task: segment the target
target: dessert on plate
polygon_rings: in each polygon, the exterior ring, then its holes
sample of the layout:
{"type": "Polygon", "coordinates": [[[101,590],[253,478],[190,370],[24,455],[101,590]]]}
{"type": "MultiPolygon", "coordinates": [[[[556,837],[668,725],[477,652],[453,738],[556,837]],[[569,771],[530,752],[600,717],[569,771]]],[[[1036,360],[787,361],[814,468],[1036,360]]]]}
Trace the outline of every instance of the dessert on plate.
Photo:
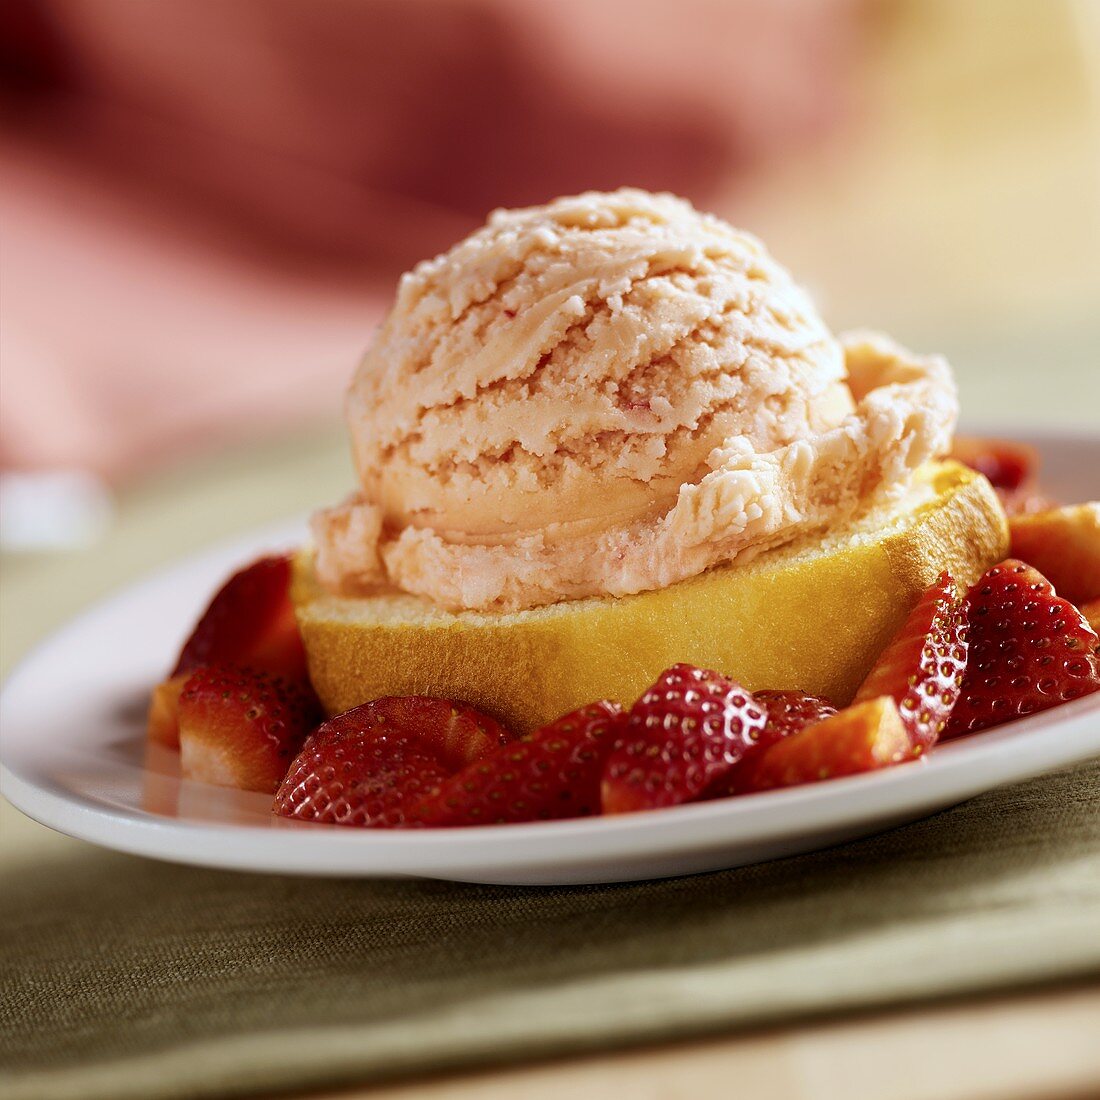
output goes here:
{"type": "Polygon", "coordinates": [[[348,498],[315,514],[310,547],[244,569],[215,599],[150,708],[150,737],[179,747],[185,776],[272,791],[281,817],[375,826],[462,825],[632,811],[739,794],[918,760],[940,740],[1100,689],[1100,661],[1088,603],[1100,597],[1100,505],[1059,506],[1041,496],[1028,450],[984,439],[953,442],[958,400],[949,365],[870,332],[834,336],[805,294],[756,239],[674,197],[627,189],[558,199],[542,207],[495,212],[481,230],[403,276],[392,308],[354,375],[346,407],[358,486],[348,498]]]}
{"type": "Polygon", "coordinates": [[[313,560],[304,562],[295,596],[316,687],[327,707],[338,711],[381,695],[419,693],[464,697],[528,731],[593,698],[635,698],[666,666],[681,660],[728,671],[748,687],[801,687],[846,703],[919,592],[945,567],[969,584],[1008,550],[1004,520],[987,483],[966,470],[931,462],[948,451],[958,406],[951,373],[943,359],[914,355],[873,333],[834,338],[804,293],[755,239],[673,197],[626,190],[557,200],[545,207],[496,213],[481,231],[403,277],[394,306],[354,376],[347,415],[360,488],[348,501],[316,515],[313,560]]]}

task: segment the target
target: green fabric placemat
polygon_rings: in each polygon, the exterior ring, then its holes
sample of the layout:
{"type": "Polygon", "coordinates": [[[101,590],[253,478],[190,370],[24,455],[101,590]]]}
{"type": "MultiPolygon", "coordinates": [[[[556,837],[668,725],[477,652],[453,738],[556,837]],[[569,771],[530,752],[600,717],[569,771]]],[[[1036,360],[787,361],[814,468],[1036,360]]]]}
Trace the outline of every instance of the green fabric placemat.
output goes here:
{"type": "Polygon", "coordinates": [[[9,1100],[114,1100],[243,1095],[609,1046],[1100,972],[1100,766],[1093,765],[984,796],[921,823],[826,852],[718,874],[629,886],[544,889],[461,886],[430,882],[309,880],[187,869],[76,846],[64,856],[8,874],[0,899],[0,1064],[6,1067],[0,1090],[9,1100]]]}
{"type": "MultiPolygon", "coordinates": [[[[0,805],[0,1093],[8,1100],[123,1100],[261,1094],[718,1031],[867,1007],[1100,974],[1100,762],[985,795],[925,821],[822,853],[716,874],[639,885],[553,889],[477,887],[426,882],[309,880],[189,869],[108,852],[53,834],[0,805]]],[[[216,537],[338,495],[346,480],[343,446],[327,437],[292,441],[168,477],[130,494],[109,540],[78,560],[4,563],[4,662],[93,596],[216,537]]]]}

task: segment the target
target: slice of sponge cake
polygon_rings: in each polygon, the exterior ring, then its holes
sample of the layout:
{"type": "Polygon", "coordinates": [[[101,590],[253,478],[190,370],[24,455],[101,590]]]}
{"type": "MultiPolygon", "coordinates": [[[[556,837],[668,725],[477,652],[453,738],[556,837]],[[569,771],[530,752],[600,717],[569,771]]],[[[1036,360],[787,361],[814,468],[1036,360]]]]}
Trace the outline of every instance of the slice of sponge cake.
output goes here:
{"type": "Polygon", "coordinates": [[[997,497],[985,478],[953,461],[923,466],[905,498],[837,530],[710,571],[670,587],[619,598],[589,598],[511,613],[447,612],[418,597],[395,593],[355,599],[331,595],[315,581],[308,552],[298,559],[293,594],[314,684],[326,709],[334,713],[384,695],[426,694],[467,701],[493,714],[522,734],[584,703],[604,697],[630,703],[668,666],[681,660],[727,673],[751,690],[798,688],[846,705],[878,655],[905,618],[923,588],[946,568],[962,586],[970,584],[1008,551],[1007,525],[997,497]]]}

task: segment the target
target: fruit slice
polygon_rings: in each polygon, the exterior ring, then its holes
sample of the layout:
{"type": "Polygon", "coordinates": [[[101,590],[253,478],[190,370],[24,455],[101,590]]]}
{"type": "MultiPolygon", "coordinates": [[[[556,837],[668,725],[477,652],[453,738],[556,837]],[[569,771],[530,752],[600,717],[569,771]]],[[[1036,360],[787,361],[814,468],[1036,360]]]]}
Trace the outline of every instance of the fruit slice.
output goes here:
{"type": "Polygon", "coordinates": [[[837,707],[826,699],[800,691],[765,690],[753,694],[756,701],[765,707],[767,715],[766,725],[757,742],[758,749],[801,730],[808,725],[817,723],[837,713],[837,707]]]}
{"type": "Polygon", "coordinates": [[[276,789],[307,736],[321,716],[315,697],[298,684],[257,671],[219,665],[201,666],[188,678],[179,698],[179,735],[181,770],[185,778],[225,786],[271,793],[276,789]]]}
{"type": "Polygon", "coordinates": [[[509,734],[490,717],[464,704],[427,697],[388,697],[370,702],[326,721],[310,737],[276,792],[274,812],[283,817],[333,824],[376,827],[398,827],[412,823],[409,811],[436,791],[446,778],[512,740],[509,734]]]}
{"type": "Polygon", "coordinates": [[[151,741],[169,748],[179,748],[179,716],[178,711],[179,697],[190,674],[184,673],[172,677],[157,684],[152,693],[147,716],[147,738],[151,741]]]}
{"type": "Polygon", "coordinates": [[[992,438],[956,436],[951,457],[984,475],[995,489],[1006,512],[1010,515],[1020,515],[1050,507],[1052,502],[1040,492],[1038,484],[1039,454],[1035,448],[1018,442],[992,438]]]}
{"type": "Polygon", "coordinates": [[[329,719],[317,731],[318,738],[339,734],[367,735],[372,732],[396,731],[411,734],[430,751],[438,755],[451,771],[461,769],[499,746],[513,741],[513,735],[492,717],[464,703],[426,696],[383,697],[329,719]]]}
{"type": "Polygon", "coordinates": [[[967,609],[950,574],[944,572],[924,593],[896,636],[880,657],[855,696],[857,704],[889,694],[896,702],[903,721],[910,732],[912,755],[917,756],[930,749],[944,730],[959,695],[967,660],[967,609]]]}
{"type": "Polygon", "coordinates": [[[604,763],[621,729],[623,713],[619,704],[602,700],[579,709],[517,741],[498,748],[443,783],[439,791],[418,807],[413,816],[424,825],[445,826],[512,823],[586,816],[601,812],[600,785],[604,763]]]}
{"type": "Polygon", "coordinates": [[[985,728],[1100,690],[1100,661],[1097,636],[1079,610],[1056,594],[1048,581],[1035,568],[1010,558],[987,572],[969,593],[970,652],[960,695],[944,736],[952,736],[985,728]]]}
{"type": "Polygon", "coordinates": [[[693,800],[729,773],[758,739],[766,723],[766,713],[749,692],[717,672],[678,663],[665,671],[634,705],[627,718],[621,742],[606,761],[602,784],[602,805],[605,813],[621,813],[673,805],[693,800]]]}
{"type": "Polygon", "coordinates": [[[1100,598],[1090,601],[1079,606],[1080,611],[1093,630],[1100,634],[1100,598]]]}
{"type": "Polygon", "coordinates": [[[764,690],[753,694],[756,702],[764,706],[767,714],[767,721],[754,746],[734,769],[707,792],[707,797],[724,797],[738,794],[753,789],[756,765],[764,756],[764,750],[779,741],[836,714],[838,709],[828,700],[799,691],[764,690]]]}
{"type": "Polygon", "coordinates": [[[292,679],[307,679],[305,652],[298,629],[289,593],[292,567],[290,558],[284,555],[261,558],[230,577],[215,595],[182,649],[172,677],[206,664],[229,664],[260,669],[292,679]]]}
{"type": "Polygon", "coordinates": [[[338,825],[383,828],[396,828],[412,824],[407,810],[438,789],[451,772],[438,756],[411,734],[394,731],[363,738],[347,734],[316,740],[311,737],[276,792],[273,812],[280,817],[338,825]]]}
{"type": "Polygon", "coordinates": [[[757,791],[807,783],[875,770],[911,759],[910,735],[891,696],[882,697],[855,704],[762,750],[746,777],[745,790],[757,791]]]}
{"type": "Polygon", "coordinates": [[[171,676],[153,689],[147,720],[148,740],[171,748],[179,745],[178,699],[184,684],[193,671],[203,665],[224,665],[261,670],[307,684],[306,657],[290,598],[291,560],[286,556],[261,558],[229,578],[213,598],[183,648],[171,676]]]}
{"type": "Polygon", "coordinates": [[[996,489],[1012,492],[1034,482],[1040,462],[1038,451],[1030,445],[994,438],[959,435],[955,437],[951,457],[984,475],[996,489]]]}
{"type": "Polygon", "coordinates": [[[1027,515],[1014,517],[1010,521],[1011,555],[1033,566],[1049,580],[1059,595],[1075,603],[1092,600],[1100,597],[1100,501],[1056,508],[1027,515]]]}

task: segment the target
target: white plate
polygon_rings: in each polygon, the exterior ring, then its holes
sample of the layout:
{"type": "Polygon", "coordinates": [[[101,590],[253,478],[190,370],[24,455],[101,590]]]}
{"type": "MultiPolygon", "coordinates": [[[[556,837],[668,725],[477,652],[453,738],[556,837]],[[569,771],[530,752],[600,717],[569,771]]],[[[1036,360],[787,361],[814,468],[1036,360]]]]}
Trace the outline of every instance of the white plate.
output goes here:
{"type": "MultiPolygon", "coordinates": [[[[263,532],[188,561],[134,586],[85,614],[38,649],[11,676],[0,704],[0,786],[13,804],[48,827],[110,848],[190,864],[291,874],[359,876],[419,876],[462,881],[527,884],[615,882],[716,870],[817,849],[916,819],[987,790],[1100,755],[1100,694],[938,748],[924,761],[874,773],[792,789],[635,815],[515,826],[391,832],[287,822],[270,815],[270,797],[181,780],[173,753],[156,749],[147,758],[142,733],[147,692],[168,666],[204,600],[232,567],[259,551],[291,545],[303,534],[297,524],[263,532]]],[[[1062,493],[1069,499],[1086,495],[1089,485],[1073,485],[1074,471],[1100,469],[1100,441],[1042,440],[1062,493]]]]}

